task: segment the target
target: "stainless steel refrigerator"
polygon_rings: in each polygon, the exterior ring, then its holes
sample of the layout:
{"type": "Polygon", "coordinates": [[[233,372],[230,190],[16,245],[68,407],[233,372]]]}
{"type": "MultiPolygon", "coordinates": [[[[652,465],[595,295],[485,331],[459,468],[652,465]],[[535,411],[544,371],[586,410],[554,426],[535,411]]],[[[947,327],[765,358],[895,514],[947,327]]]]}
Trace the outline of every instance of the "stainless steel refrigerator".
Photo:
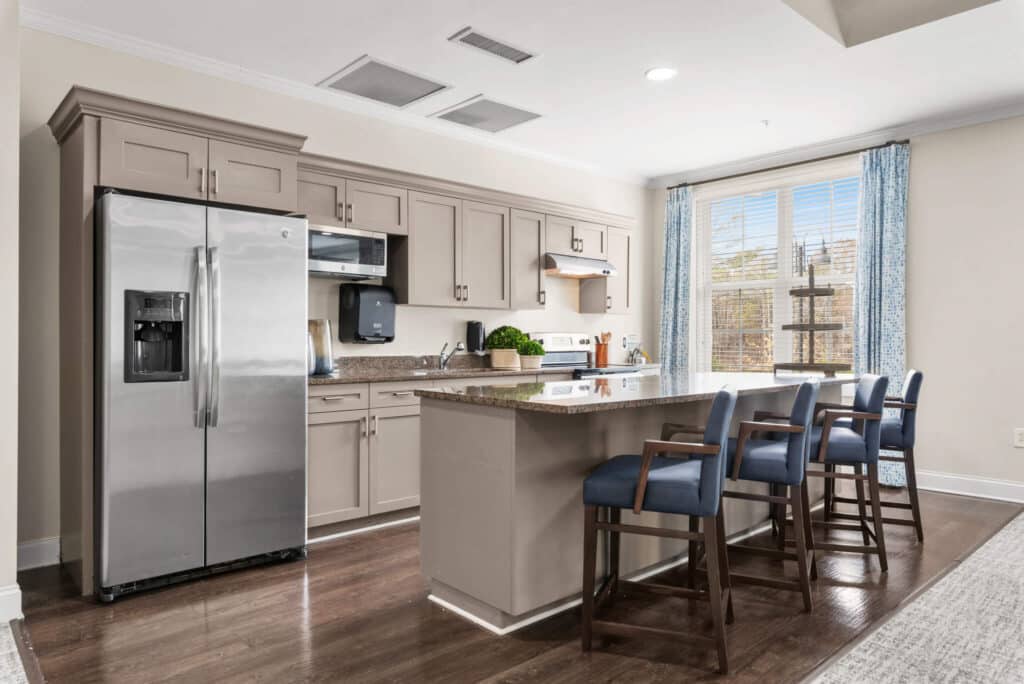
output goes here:
{"type": "Polygon", "coordinates": [[[307,321],[306,223],[305,219],[105,192],[97,199],[96,328],[96,522],[98,595],[104,599],[209,572],[225,563],[305,554],[307,321]]]}

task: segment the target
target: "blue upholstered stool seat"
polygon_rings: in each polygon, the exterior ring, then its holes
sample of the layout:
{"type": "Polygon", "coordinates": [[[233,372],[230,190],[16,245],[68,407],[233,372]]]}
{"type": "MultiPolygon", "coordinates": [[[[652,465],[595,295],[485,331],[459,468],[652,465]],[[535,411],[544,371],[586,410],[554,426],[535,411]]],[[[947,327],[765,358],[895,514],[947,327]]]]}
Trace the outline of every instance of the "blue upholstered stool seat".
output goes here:
{"type": "MultiPolygon", "coordinates": [[[[829,433],[826,463],[865,463],[869,462],[868,450],[864,438],[850,427],[843,427],[834,424],[829,433]]],[[[812,430],[809,457],[812,462],[817,462],[821,441],[822,426],[814,426],[812,430]]],[[[874,455],[877,462],[877,449],[874,455]]]]}
{"type": "MultiPolygon", "coordinates": [[[[659,456],[653,459],[643,505],[644,510],[687,515],[699,513],[700,496],[701,458],[689,460],[659,456]]],[[[600,465],[584,481],[583,498],[585,504],[621,508],[633,508],[641,465],[641,455],[620,455],[600,465]]]]}
{"type": "MultiPolygon", "coordinates": [[[[789,484],[790,476],[787,464],[788,440],[760,439],[748,439],[745,444],[745,452],[740,467],[739,479],[773,483],[784,483],[789,484]]],[[[733,472],[738,440],[730,437],[728,444],[728,461],[727,472],[733,472]]]]}
{"type": "MultiPolygon", "coordinates": [[[[881,422],[881,439],[880,437],[881,448],[891,448],[902,449],[905,445],[903,431],[903,423],[899,416],[884,416],[881,422]]],[[[840,419],[835,421],[834,425],[852,429],[852,419],[840,419]]]]}

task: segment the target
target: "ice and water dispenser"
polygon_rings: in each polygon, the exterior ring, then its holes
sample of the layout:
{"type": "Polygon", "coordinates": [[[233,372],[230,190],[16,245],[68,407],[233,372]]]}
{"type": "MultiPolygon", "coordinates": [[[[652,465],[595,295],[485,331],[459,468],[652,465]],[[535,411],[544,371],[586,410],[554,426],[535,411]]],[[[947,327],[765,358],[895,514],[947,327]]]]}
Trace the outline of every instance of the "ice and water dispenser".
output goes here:
{"type": "Polygon", "coordinates": [[[143,291],[125,290],[125,383],[149,382],[185,381],[189,380],[189,296],[188,292],[143,291]]]}

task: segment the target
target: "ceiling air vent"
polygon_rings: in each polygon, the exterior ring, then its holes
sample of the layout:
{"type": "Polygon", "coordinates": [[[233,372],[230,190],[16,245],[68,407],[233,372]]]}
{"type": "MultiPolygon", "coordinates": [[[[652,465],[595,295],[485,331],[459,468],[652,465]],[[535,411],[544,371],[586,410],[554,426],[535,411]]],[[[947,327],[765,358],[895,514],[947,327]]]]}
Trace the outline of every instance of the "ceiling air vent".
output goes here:
{"type": "Polygon", "coordinates": [[[475,31],[470,27],[466,27],[449,38],[452,42],[481,50],[497,57],[519,64],[533,58],[534,54],[516,48],[475,31]]]}
{"type": "Polygon", "coordinates": [[[497,102],[479,95],[454,106],[437,112],[434,116],[446,120],[490,132],[498,132],[540,117],[538,114],[497,102]]]}
{"type": "Polygon", "coordinates": [[[404,107],[447,89],[450,86],[410,73],[365,55],[318,84],[318,85],[337,91],[356,95],[397,107],[404,107]]]}

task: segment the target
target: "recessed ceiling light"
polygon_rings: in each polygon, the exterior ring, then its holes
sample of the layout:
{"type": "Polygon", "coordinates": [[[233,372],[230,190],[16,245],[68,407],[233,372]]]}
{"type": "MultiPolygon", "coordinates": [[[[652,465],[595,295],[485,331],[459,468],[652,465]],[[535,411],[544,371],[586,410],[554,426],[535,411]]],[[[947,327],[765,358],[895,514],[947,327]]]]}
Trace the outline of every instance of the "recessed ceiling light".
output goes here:
{"type": "Polygon", "coordinates": [[[648,80],[655,81],[662,81],[671,79],[677,75],[677,70],[670,67],[657,67],[649,69],[645,72],[645,76],[648,80]]]}

